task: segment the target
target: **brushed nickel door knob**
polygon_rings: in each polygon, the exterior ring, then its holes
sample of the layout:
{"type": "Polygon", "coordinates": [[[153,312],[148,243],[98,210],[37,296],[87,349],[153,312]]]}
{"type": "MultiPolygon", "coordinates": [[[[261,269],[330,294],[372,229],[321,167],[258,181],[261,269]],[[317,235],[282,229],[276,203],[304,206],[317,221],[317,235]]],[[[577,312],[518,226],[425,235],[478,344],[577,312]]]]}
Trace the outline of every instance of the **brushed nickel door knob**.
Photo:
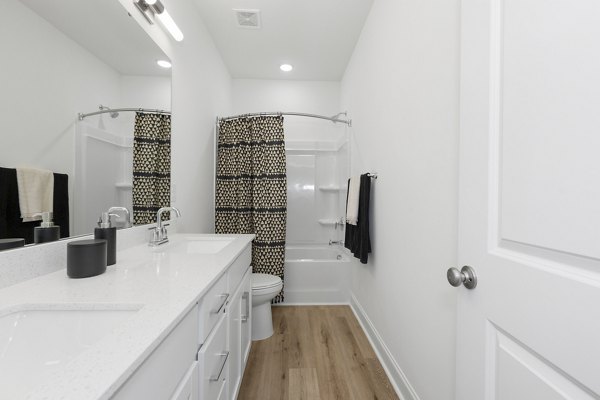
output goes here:
{"type": "Polygon", "coordinates": [[[452,267],[447,270],[447,277],[449,284],[455,287],[459,287],[462,283],[467,289],[474,289],[477,285],[477,278],[474,270],[469,266],[463,266],[460,271],[456,268],[452,267]]]}

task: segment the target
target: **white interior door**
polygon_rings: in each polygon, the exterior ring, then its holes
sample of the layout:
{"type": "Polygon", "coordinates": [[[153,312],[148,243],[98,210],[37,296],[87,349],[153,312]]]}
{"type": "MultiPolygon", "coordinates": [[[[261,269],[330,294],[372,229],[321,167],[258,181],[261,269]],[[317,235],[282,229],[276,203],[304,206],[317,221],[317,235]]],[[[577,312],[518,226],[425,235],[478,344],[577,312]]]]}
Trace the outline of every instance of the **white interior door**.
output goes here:
{"type": "Polygon", "coordinates": [[[479,283],[474,290],[459,287],[456,400],[519,400],[600,399],[600,0],[462,0],[461,133],[459,262],[474,267],[479,283]]]}

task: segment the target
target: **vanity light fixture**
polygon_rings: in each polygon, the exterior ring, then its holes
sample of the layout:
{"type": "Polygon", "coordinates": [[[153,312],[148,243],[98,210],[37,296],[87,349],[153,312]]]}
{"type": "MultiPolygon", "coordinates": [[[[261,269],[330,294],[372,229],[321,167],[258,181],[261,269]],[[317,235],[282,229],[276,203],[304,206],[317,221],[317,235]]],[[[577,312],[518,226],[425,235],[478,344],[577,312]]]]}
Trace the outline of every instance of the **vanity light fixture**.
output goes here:
{"type": "Polygon", "coordinates": [[[172,67],[172,63],[166,60],[157,60],[157,65],[163,68],[167,69],[172,67]]]}
{"type": "Polygon", "coordinates": [[[285,72],[289,72],[293,70],[293,66],[289,64],[282,64],[280,67],[281,70],[285,72]]]}
{"type": "Polygon", "coordinates": [[[163,26],[171,35],[176,41],[182,41],[184,37],[182,32],[178,27],[160,0],[135,0],[134,4],[150,24],[154,24],[153,17],[156,16],[160,21],[163,26]]]}

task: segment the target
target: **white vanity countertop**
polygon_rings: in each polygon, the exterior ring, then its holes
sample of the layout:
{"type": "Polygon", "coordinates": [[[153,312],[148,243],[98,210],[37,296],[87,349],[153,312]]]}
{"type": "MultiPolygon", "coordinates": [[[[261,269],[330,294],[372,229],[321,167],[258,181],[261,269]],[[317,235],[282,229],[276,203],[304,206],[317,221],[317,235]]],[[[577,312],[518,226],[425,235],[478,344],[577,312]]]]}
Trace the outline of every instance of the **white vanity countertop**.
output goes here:
{"type": "MultiPolygon", "coordinates": [[[[254,238],[254,235],[226,235],[237,238],[216,254],[187,254],[183,252],[171,251],[174,247],[192,237],[218,237],[217,235],[175,234],[170,237],[170,242],[154,249],[144,244],[117,253],[117,264],[108,267],[106,273],[96,277],[81,279],[68,279],[65,269],[8,287],[0,290],[0,316],[17,310],[28,309],[133,309],[142,308],[93,345],[60,368],[43,377],[25,398],[32,399],[109,399],[182,319],[198,300],[254,238]]],[[[5,398],[5,385],[0,383],[0,398],[5,398]]]]}

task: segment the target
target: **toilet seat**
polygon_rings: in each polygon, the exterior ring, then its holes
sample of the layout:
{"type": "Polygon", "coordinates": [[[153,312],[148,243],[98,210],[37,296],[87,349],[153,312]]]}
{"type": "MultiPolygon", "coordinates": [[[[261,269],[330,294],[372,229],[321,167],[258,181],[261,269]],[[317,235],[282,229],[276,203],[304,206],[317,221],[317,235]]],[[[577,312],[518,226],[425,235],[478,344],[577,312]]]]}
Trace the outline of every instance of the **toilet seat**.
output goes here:
{"type": "Polygon", "coordinates": [[[278,276],[262,273],[252,273],[252,291],[274,288],[282,284],[281,278],[277,277],[278,276]]]}

